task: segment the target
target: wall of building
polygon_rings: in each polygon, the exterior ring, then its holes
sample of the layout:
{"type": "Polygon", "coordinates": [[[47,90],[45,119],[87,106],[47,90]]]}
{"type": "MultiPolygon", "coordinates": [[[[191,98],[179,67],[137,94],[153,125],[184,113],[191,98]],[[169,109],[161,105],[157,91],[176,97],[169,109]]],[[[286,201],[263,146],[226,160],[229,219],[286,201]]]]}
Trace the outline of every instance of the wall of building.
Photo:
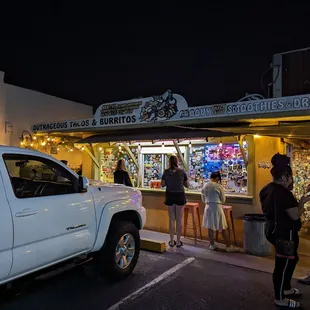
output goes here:
{"type": "Polygon", "coordinates": [[[285,147],[285,143],[282,143],[280,138],[266,137],[254,137],[254,145],[255,151],[254,155],[255,161],[254,159],[255,165],[255,187],[256,191],[255,196],[255,203],[260,211],[259,191],[267,184],[273,180],[270,173],[271,164],[271,159],[274,154],[278,153],[285,154],[286,152],[285,147]],[[258,166],[264,163],[270,163],[270,168],[264,168],[258,166]]]}
{"type": "Polygon", "coordinates": [[[87,118],[92,117],[93,114],[92,107],[86,105],[52,96],[4,83],[4,73],[0,72],[0,144],[19,146],[19,139],[23,130],[31,131],[31,124],[43,122],[61,120],[87,118]],[[5,122],[8,121],[13,127],[12,134],[5,134],[5,122]]]}
{"type": "Polygon", "coordinates": [[[7,135],[5,131],[6,113],[5,95],[5,91],[4,90],[5,86],[2,82],[4,78],[4,73],[0,71],[0,145],[4,145],[7,144],[6,141],[8,136],[7,135]]]}

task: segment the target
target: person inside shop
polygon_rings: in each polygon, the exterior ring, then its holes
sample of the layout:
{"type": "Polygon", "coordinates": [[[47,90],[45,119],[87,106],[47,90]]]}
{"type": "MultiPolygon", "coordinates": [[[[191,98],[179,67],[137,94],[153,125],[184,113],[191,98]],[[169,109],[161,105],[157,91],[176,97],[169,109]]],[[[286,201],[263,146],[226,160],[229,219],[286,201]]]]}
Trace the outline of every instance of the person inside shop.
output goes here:
{"type": "Polygon", "coordinates": [[[299,308],[301,303],[289,298],[299,297],[303,294],[297,289],[291,287],[291,281],[298,259],[299,231],[301,227],[301,222],[300,217],[303,212],[305,203],[310,201],[310,197],[304,196],[298,202],[292,193],[293,177],[292,170],[289,164],[290,160],[287,156],[276,153],[271,160],[272,165],[271,174],[274,180],[263,188],[260,193],[260,199],[263,212],[267,218],[266,231],[266,238],[275,248],[275,266],[273,274],[273,281],[275,298],[274,302],[278,307],[299,308]]]}
{"type": "Polygon", "coordinates": [[[226,199],[223,186],[221,184],[221,175],[219,171],[211,173],[210,182],[204,185],[201,191],[201,195],[203,203],[205,203],[205,206],[203,218],[203,227],[208,229],[208,235],[210,243],[209,249],[214,251],[218,249],[218,248],[214,241],[214,232],[218,231],[222,231],[222,233],[226,246],[225,250],[228,252],[237,252],[238,248],[235,247],[231,244],[228,231],[228,227],[224,212],[222,206],[225,202],[226,199]]]}
{"type": "Polygon", "coordinates": [[[118,160],[115,172],[114,173],[114,183],[118,184],[122,184],[131,187],[133,187],[129,174],[126,169],[125,161],[122,157],[122,159],[118,160]]]}
{"type": "Polygon", "coordinates": [[[82,176],[82,164],[80,164],[78,171],[77,169],[77,174],[80,176],[82,176]]]}
{"type": "Polygon", "coordinates": [[[182,223],[184,207],[186,203],[186,198],[184,188],[184,186],[188,188],[189,184],[188,177],[184,169],[179,168],[178,164],[178,160],[177,156],[173,155],[169,157],[169,168],[165,170],[162,177],[161,186],[166,187],[165,202],[168,208],[169,222],[169,232],[170,236],[169,247],[175,247],[173,246],[179,247],[183,246],[181,239],[182,227],[182,223]],[[176,229],[177,241],[174,240],[175,230],[176,225],[176,229]]]}

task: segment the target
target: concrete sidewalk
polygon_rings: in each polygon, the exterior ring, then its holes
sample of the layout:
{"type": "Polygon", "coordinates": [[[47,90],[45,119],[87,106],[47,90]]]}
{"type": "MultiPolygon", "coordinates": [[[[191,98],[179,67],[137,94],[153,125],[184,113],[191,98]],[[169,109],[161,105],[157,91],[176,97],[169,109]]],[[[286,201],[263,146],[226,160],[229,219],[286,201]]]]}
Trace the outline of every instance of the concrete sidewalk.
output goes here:
{"type": "MultiPolygon", "coordinates": [[[[271,273],[273,272],[274,264],[273,257],[259,257],[241,253],[229,253],[218,251],[212,251],[208,249],[209,242],[204,240],[202,241],[198,240],[196,246],[192,239],[185,238],[181,239],[184,244],[183,248],[177,248],[175,247],[171,248],[167,245],[170,239],[168,234],[161,233],[147,230],[142,230],[140,233],[142,239],[148,239],[166,243],[168,252],[174,252],[177,254],[181,254],[185,256],[191,256],[222,262],[227,264],[264,272],[271,273]]],[[[298,278],[303,276],[310,272],[310,258],[306,256],[300,256],[300,261],[298,264],[294,274],[294,278],[298,278]]],[[[217,245],[221,247],[221,243],[217,245]]]]}

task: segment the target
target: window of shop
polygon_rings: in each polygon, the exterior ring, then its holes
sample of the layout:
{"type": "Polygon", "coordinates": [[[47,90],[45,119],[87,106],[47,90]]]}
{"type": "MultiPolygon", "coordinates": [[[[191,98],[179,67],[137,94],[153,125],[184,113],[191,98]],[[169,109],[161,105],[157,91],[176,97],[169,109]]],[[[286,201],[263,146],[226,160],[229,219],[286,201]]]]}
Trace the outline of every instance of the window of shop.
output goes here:
{"type": "MultiPolygon", "coordinates": [[[[133,160],[128,153],[121,144],[116,144],[112,146],[101,147],[99,146],[100,157],[101,171],[101,181],[109,183],[114,183],[114,176],[113,174],[116,168],[117,162],[118,160],[123,158],[125,160],[126,168],[132,181],[134,186],[137,186],[138,182],[138,170],[133,160]]],[[[130,150],[134,157],[137,162],[138,160],[138,147],[130,147],[130,150]]]]}
{"type": "MultiPolygon", "coordinates": [[[[188,170],[191,191],[200,191],[204,184],[210,181],[210,174],[215,171],[220,171],[222,176],[222,183],[227,193],[247,194],[248,178],[246,163],[242,154],[247,155],[247,146],[245,142],[243,145],[244,153],[242,153],[238,143],[204,143],[201,139],[200,142],[190,141],[179,141],[178,148],[184,160],[185,165],[188,170]]],[[[128,150],[121,144],[117,144],[107,147],[99,147],[100,152],[101,172],[101,180],[105,182],[113,182],[113,174],[115,170],[117,161],[122,158],[125,159],[127,169],[134,185],[144,188],[160,189],[161,179],[164,170],[168,168],[170,155],[175,155],[179,157],[179,164],[183,169],[183,164],[176,148],[172,141],[150,142],[133,143],[128,146],[131,154],[128,154],[128,150]],[[138,163],[139,169],[137,168],[136,163],[138,163]]]]}
{"type": "MultiPolygon", "coordinates": [[[[247,194],[247,188],[248,178],[247,171],[239,144],[221,144],[207,144],[192,147],[189,158],[189,173],[192,188],[199,189],[203,186],[203,184],[209,181],[211,173],[217,171],[221,171],[222,180],[222,184],[227,192],[236,193],[240,193],[247,194]]],[[[246,155],[247,157],[247,150],[245,144],[246,155]]]]}

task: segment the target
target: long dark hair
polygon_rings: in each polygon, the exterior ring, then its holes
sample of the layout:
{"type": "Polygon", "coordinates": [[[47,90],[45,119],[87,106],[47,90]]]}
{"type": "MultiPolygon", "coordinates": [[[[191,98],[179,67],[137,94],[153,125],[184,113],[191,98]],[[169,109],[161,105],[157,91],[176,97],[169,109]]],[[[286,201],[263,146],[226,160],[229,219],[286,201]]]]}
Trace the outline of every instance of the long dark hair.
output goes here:
{"type": "Polygon", "coordinates": [[[125,171],[126,171],[125,160],[123,159],[119,159],[121,160],[118,160],[116,168],[116,171],[120,170],[125,171]]]}
{"type": "Polygon", "coordinates": [[[274,155],[271,160],[271,163],[273,166],[270,172],[273,177],[273,178],[275,181],[280,180],[283,176],[287,177],[291,177],[293,173],[292,174],[292,169],[289,164],[290,164],[290,159],[288,156],[278,153],[274,155]]]}
{"type": "Polygon", "coordinates": [[[214,171],[216,172],[212,172],[210,178],[214,180],[218,179],[218,182],[221,183],[221,175],[219,171],[214,171]]]}
{"type": "Polygon", "coordinates": [[[171,155],[169,159],[169,169],[173,169],[171,170],[178,168],[178,160],[177,156],[173,155],[171,155]]]}

